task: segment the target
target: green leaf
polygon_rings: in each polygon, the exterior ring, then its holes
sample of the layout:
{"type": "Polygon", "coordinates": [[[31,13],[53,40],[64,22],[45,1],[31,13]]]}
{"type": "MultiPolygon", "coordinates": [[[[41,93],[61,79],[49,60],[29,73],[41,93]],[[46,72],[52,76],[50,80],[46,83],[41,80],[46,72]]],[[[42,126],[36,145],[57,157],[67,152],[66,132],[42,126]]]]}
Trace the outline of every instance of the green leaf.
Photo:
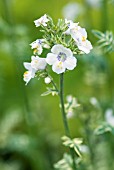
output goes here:
{"type": "Polygon", "coordinates": [[[107,52],[113,52],[114,50],[114,36],[112,32],[110,31],[106,31],[105,33],[101,33],[103,32],[96,30],[91,31],[93,32],[93,34],[100,40],[97,41],[99,48],[104,48],[104,51],[107,52]]]}
{"type": "Polygon", "coordinates": [[[51,91],[47,91],[43,93],[42,92],[41,96],[46,96],[52,93],[51,91]]]}
{"type": "Polygon", "coordinates": [[[62,137],[63,142],[63,146],[64,145],[70,148],[73,148],[75,152],[76,152],[79,157],[81,157],[81,153],[80,152],[79,147],[82,142],[82,139],[78,138],[70,139],[69,137],[65,136],[62,137]]]}
{"type": "Polygon", "coordinates": [[[108,124],[106,123],[102,123],[101,125],[96,128],[94,132],[96,134],[94,135],[99,135],[109,132],[113,134],[114,134],[114,128],[108,124]]]}

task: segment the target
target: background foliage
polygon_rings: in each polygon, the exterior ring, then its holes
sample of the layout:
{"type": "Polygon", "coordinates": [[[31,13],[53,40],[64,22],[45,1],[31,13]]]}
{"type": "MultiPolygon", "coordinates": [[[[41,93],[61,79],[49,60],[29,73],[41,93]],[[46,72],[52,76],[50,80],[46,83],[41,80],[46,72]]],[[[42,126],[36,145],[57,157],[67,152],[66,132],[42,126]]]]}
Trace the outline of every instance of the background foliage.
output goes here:
{"type": "MultiPolygon", "coordinates": [[[[97,43],[98,39],[93,35],[92,30],[98,30],[104,33],[108,30],[110,32],[114,30],[114,24],[113,20],[114,14],[114,6],[113,1],[107,0],[98,0],[99,4],[93,6],[86,0],[77,0],[73,1],[65,0],[34,0],[30,1],[26,0],[1,0],[0,3],[0,170],[49,170],[54,169],[52,165],[61,159],[65,150],[61,143],[60,137],[64,135],[64,130],[61,116],[59,108],[59,101],[57,96],[52,97],[52,96],[41,97],[40,95],[46,90],[43,80],[38,81],[37,78],[33,80],[26,86],[24,85],[23,78],[24,69],[23,64],[24,61],[30,61],[30,57],[32,54],[29,44],[41,36],[38,31],[38,28],[35,27],[33,21],[46,13],[50,15],[54,20],[56,22],[58,18],[63,18],[65,14],[65,6],[69,3],[79,3],[79,12],[75,13],[75,22],[79,21],[81,26],[86,28],[88,31],[89,38],[94,46],[93,50],[89,55],[77,56],[78,60],[78,65],[74,71],[65,73],[65,95],[72,94],[76,97],[81,105],[77,110],[73,118],[68,120],[73,137],[80,137],[84,138],[84,143],[89,147],[89,152],[84,153],[83,158],[83,162],[79,169],[84,170],[94,169],[101,170],[114,170],[114,152],[113,154],[114,146],[114,120],[112,125],[106,124],[105,114],[107,109],[111,109],[114,110],[114,59],[113,52],[105,53],[104,49],[98,48],[97,43]],[[97,105],[95,102],[91,102],[93,97],[97,98],[97,105]],[[110,125],[111,129],[106,130],[110,125]]],[[[60,79],[56,74],[52,73],[57,83],[60,79]]],[[[72,10],[67,10],[67,16],[70,16],[72,10]]],[[[111,48],[113,48],[113,42],[111,38],[111,48]]]]}

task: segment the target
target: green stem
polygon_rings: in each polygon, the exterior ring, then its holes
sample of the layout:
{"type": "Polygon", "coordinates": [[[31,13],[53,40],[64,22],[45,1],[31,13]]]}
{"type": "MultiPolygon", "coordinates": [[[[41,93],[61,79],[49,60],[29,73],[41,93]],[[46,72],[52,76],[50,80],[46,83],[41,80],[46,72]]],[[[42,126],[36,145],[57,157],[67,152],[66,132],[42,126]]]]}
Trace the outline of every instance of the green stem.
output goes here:
{"type": "Polygon", "coordinates": [[[107,0],[103,0],[102,3],[101,16],[101,21],[102,25],[101,26],[103,27],[101,28],[104,33],[108,28],[108,5],[107,0]]]}
{"type": "Polygon", "coordinates": [[[56,91],[59,93],[59,91],[56,85],[53,80],[53,78],[49,76],[51,78],[51,82],[53,86],[54,86],[56,91]]]}
{"type": "Polygon", "coordinates": [[[58,88],[56,84],[53,80],[53,79],[49,74],[47,68],[46,71],[47,75],[51,80],[51,82],[56,91],[59,93],[59,92],[58,88]]]}
{"type": "MultiPolygon", "coordinates": [[[[61,109],[63,120],[65,131],[66,136],[71,137],[69,128],[67,119],[65,111],[64,102],[64,73],[63,73],[61,74],[60,75],[60,91],[59,95],[60,97],[61,109]]],[[[75,170],[77,169],[75,163],[74,155],[75,157],[73,149],[70,148],[70,153],[72,157],[73,161],[73,167],[71,167],[75,170]]]]}
{"type": "Polygon", "coordinates": [[[60,99],[61,105],[61,109],[63,120],[64,125],[65,129],[65,132],[68,137],[70,137],[70,132],[68,124],[66,115],[64,105],[64,97],[63,99],[64,91],[64,83],[63,85],[64,80],[64,76],[63,72],[60,76],[60,99]]]}

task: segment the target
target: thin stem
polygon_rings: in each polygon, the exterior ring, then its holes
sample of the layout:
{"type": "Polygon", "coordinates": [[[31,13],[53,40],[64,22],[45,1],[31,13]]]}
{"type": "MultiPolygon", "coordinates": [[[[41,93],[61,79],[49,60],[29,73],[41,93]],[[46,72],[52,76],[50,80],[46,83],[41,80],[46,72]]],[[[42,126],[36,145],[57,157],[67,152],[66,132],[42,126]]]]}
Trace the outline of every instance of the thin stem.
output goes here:
{"type": "Polygon", "coordinates": [[[64,98],[63,97],[64,93],[63,89],[64,91],[64,84],[63,86],[64,77],[62,76],[64,76],[63,72],[60,76],[60,99],[61,105],[61,109],[63,120],[64,125],[65,129],[65,132],[68,137],[70,137],[70,132],[68,124],[66,115],[64,105],[64,98]]]}
{"type": "Polygon", "coordinates": [[[47,77],[48,76],[51,80],[51,82],[53,86],[54,86],[56,91],[59,93],[59,92],[58,88],[56,84],[53,80],[53,79],[49,74],[46,68],[47,77]]]}
{"type": "Polygon", "coordinates": [[[51,77],[49,78],[51,78],[51,82],[55,88],[55,89],[59,94],[59,91],[56,85],[51,77]]]}
{"type": "MultiPolygon", "coordinates": [[[[63,120],[65,130],[65,134],[69,137],[71,137],[69,128],[67,119],[65,111],[64,102],[64,73],[60,74],[60,91],[59,95],[60,97],[61,109],[63,120]]],[[[73,169],[76,170],[76,168],[74,156],[74,152],[71,148],[70,150],[70,153],[72,157],[73,161],[73,169]]]]}

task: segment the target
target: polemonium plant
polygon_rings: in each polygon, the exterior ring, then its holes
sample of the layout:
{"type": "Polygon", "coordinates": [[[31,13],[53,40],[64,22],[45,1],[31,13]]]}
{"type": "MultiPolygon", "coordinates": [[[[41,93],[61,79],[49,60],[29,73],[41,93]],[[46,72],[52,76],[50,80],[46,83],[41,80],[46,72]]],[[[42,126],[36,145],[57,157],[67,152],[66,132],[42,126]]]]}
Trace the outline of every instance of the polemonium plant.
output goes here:
{"type": "Polygon", "coordinates": [[[42,29],[39,31],[43,32],[43,35],[41,39],[38,39],[31,43],[30,45],[33,50],[34,55],[31,58],[31,62],[24,62],[24,66],[27,70],[24,74],[24,81],[25,81],[27,85],[31,79],[35,77],[43,78],[45,83],[48,84],[52,84],[52,88],[47,87],[47,91],[42,94],[42,96],[44,96],[50,94],[54,95],[58,95],[60,99],[60,106],[63,119],[63,121],[65,129],[64,145],[70,148],[71,159],[72,159],[70,166],[70,169],[76,169],[76,164],[75,157],[76,155],[80,157],[81,155],[79,150],[79,146],[82,142],[82,140],[78,138],[72,139],[71,140],[71,136],[67,120],[67,116],[69,112],[73,112],[73,109],[77,107],[78,105],[74,98],[71,96],[67,97],[67,104],[64,104],[64,85],[63,87],[64,79],[64,74],[68,71],[75,69],[77,65],[77,61],[76,57],[77,53],[79,55],[86,53],[85,54],[91,53],[90,52],[92,48],[91,42],[87,39],[87,33],[85,29],[80,26],[79,27],[79,23],[74,23],[73,21],[65,19],[59,19],[56,25],[53,22],[52,18],[45,14],[45,15],[38,19],[34,21],[36,27],[40,27],[42,29]],[[51,65],[52,71],[56,73],[60,78],[60,83],[59,88],[49,73],[48,69],[51,65]],[[44,57],[42,54],[44,48],[47,48],[47,53],[44,57]]]}

